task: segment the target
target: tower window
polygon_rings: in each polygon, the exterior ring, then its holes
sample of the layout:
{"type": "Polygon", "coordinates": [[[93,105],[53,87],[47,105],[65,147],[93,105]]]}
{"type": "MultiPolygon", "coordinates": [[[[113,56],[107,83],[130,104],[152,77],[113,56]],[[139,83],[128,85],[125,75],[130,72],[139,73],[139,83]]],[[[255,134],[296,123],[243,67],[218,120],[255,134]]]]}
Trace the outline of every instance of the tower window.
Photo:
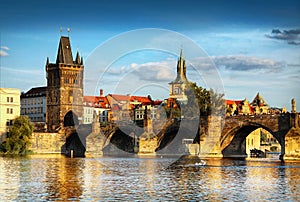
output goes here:
{"type": "Polygon", "coordinates": [[[173,92],[173,94],[180,94],[180,88],[178,87],[174,87],[173,92]]]}

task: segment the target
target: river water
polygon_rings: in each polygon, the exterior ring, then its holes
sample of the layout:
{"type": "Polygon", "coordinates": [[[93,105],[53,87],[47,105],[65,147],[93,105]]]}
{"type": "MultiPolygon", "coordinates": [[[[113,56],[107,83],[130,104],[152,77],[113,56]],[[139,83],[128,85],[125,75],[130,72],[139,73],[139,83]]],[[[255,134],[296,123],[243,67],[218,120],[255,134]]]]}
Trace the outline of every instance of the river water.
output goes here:
{"type": "Polygon", "coordinates": [[[206,160],[206,166],[194,166],[199,159],[192,157],[185,157],[180,159],[171,157],[154,157],[144,158],[122,157],[80,158],[71,159],[60,155],[33,155],[28,157],[0,157],[0,201],[113,201],[117,200],[126,201],[177,201],[181,200],[200,201],[300,201],[300,162],[257,161],[230,160],[226,159],[206,160]]]}

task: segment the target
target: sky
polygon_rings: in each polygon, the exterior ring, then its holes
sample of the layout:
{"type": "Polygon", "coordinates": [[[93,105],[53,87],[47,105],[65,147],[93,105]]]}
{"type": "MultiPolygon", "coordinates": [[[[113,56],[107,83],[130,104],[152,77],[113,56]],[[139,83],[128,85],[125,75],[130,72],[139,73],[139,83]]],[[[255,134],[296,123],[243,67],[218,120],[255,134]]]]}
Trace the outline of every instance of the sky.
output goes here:
{"type": "Polygon", "coordinates": [[[34,87],[46,85],[46,77],[45,66],[47,56],[51,62],[55,62],[60,35],[69,35],[74,58],[78,50],[83,58],[85,67],[84,88],[85,95],[97,95],[100,88],[104,89],[105,94],[112,93],[151,95],[153,99],[161,99],[169,97],[169,83],[176,78],[176,63],[181,48],[187,62],[187,75],[189,80],[207,88],[215,88],[219,92],[224,93],[226,99],[240,100],[246,98],[251,102],[255,96],[259,92],[270,106],[291,109],[291,98],[298,100],[297,112],[300,108],[300,1],[260,1],[256,0],[236,1],[223,1],[219,0],[201,1],[156,0],[148,1],[129,0],[125,1],[118,0],[85,1],[23,1],[12,0],[10,1],[1,1],[0,11],[0,67],[0,87],[17,88],[25,92],[34,87]],[[70,27],[70,34],[66,31],[70,27]]]}

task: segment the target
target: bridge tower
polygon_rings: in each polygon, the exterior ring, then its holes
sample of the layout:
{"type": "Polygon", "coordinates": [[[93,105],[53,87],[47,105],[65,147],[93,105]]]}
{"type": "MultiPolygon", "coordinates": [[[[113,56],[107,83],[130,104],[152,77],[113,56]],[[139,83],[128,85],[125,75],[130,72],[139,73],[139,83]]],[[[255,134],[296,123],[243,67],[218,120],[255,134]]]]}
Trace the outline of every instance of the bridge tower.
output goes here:
{"type": "Polygon", "coordinates": [[[187,97],[185,94],[185,89],[186,89],[189,82],[186,76],[186,63],[183,54],[182,50],[181,49],[179,60],[178,58],[177,67],[177,76],[175,80],[169,83],[170,87],[170,96],[171,100],[172,98],[182,102],[187,102],[187,97]]]}
{"type": "Polygon", "coordinates": [[[47,84],[47,111],[46,115],[47,129],[49,131],[57,131],[62,128],[66,126],[71,126],[78,125],[83,115],[83,74],[84,68],[83,61],[78,52],[74,61],[73,59],[70,40],[69,36],[61,36],[60,39],[56,61],[55,63],[50,63],[48,57],[46,62],[47,84]]]}

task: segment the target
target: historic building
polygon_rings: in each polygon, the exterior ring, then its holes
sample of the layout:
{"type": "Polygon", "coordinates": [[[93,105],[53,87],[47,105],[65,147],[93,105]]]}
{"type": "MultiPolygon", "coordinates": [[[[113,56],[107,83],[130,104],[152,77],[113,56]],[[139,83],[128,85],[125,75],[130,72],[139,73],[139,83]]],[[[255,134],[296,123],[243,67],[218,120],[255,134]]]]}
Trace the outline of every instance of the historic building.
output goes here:
{"type": "Polygon", "coordinates": [[[177,67],[177,75],[175,80],[169,83],[170,87],[170,96],[168,102],[171,106],[172,105],[176,103],[172,103],[176,100],[180,102],[186,103],[188,98],[187,97],[185,93],[185,89],[186,91],[188,84],[189,86],[189,82],[186,76],[186,63],[183,54],[182,50],[181,49],[179,60],[178,58],[177,67]]]}
{"type": "MultiPolygon", "coordinates": [[[[229,116],[234,115],[238,115],[261,114],[274,113],[278,113],[278,111],[272,110],[271,111],[269,106],[260,94],[261,93],[257,93],[257,94],[251,103],[250,104],[247,98],[246,98],[243,100],[225,100],[226,108],[226,115],[229,116]]],[[[286,112],[286,109],[281,109],[283,110],[279,110],[279,113],[283,113],[286,112]]]]}
{"type": "Polygon", "coordinates": [[[21,94],[21,115],[25,115],[29,117],[32,122],[41,122],[45,123],[46,121],[46,93],[47,87],[35,87],[26,92],[21,94]]]}
{"type": "Polygon", "coordinates": [[[106,96],[109,104],[111,107],[111,112],[109,115],[109,120],[114,121],[134,121],[139,124],[142,124],[145,117],[145,111],[147,108],[147,112],[148,118],[152,119],[156,119],[157,112],[158,106],[163,102],[158,100],[153,100],[148,96],[134,96],[126,95],[110,94],[106,96]]]}
{"type": "Polygon", "coordinates": [[[269,112],[269,109],[270,107],[263,98],[260,94],[259,91],[251,103],[252,109],[253,107],[254,114],[265,114],[269,112]]]}
{"type": "Polygon", "coordinates": [[[104,96],[102,88],[100,91],[100,95],[98,96],[84,96],[83,98],[84,102],[83,103],[84,107],[83,124],[89,124],[93,122],[96,117],[95,117],[96,115],[99,119],[98,121],[101,123],[105,123],[109,121],[108,117],[109,117],[110,110],[110,106],[106,96],[104,96]]]}
{"type": "Polygon", "coordinates": [[[8,130],[8,126],[12,125],[13,119],[14,119],[19,116],[20,116],[20,91],[19,89],[9,88],[0,88],[0,143],[5,140],[8,130]]]}
{"type": "Polygon", "coordinates": [[[83,60],[77,51],[75,60],[73,60],[72,51],[69,37],[61,36],[58,49],[57,57],[55,63],[50,63],[48,57],[46,62],[47,82],[47,113],[46,117],[47,129],[49,131],[56,131],[65,126],[73,126],[78,124],[82,122],[83,110],[83,73],[84,69],[83,60]]]}
{"type": "Polygon", "coordinates": [[[245,100],[225,100],[226,108],[227,108],[226,113],[226,115],[230,115],[247,114],[252,114],[252,108],[247,98],[243,99],[245,100]]]}

